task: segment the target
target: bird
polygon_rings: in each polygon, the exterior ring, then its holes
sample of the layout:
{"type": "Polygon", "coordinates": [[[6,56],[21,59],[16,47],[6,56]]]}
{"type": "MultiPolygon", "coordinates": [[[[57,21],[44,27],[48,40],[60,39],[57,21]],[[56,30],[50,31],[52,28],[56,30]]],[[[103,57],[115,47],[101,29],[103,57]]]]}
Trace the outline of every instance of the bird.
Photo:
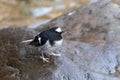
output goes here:
{"type": "MultiPolygon", "coordinates": [[[[46,51],[47,49],[48,54],[46,55],[50,54],[48,55],[58,56],[62,56],[60,54],[56,54],[50,50],[53,48],[59,46],[61,46],[63,41],[62,34],[64,31],[61,31],[63,30],[59,27],[54,27],[49,29],[48,29],[41,32],[32,39],[23,41],[21,42],[29,42],[29,45],[31,45],[35,47],[39,47],[42,49],[40,50],[46,51]]],[[[44,54],[42,51],[42,56],[40,56],[41,60],[42,58],[44,62],[49,62],[48,59],[50,58],[46,58],[45,59],[44,54]]]]}

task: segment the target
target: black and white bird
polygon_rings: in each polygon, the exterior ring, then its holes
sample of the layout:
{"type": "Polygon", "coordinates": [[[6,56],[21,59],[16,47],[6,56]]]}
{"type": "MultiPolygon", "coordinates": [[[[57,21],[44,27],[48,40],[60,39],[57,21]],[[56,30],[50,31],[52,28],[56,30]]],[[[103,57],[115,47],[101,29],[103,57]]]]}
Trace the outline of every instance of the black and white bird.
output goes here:
{"type": "MultiPolygon", "coordinates": [[[[50,52],[47,54],[55,56],[60,56],[60,54],[56,54],[53,52],[49,50],[51,50],[52,47],[58,46],[62,45],[63,39],[62,38],[62,34],[63,32],[60,27],[54,27],[52,28],[51,28],[47,30],[43,31],[39,34],[34,37],[34,39],[23,41],[21,42],[30,42],[29,45],[32,45],[36,47],[41,47],[44,51],[46,49],[50,51],[50,52]]],[[[48,58],[45,58],[43,52],[41,57],[40,55],[41,60],[42,58],[43,60],[44,61],[48,62],[48,58]]]]}

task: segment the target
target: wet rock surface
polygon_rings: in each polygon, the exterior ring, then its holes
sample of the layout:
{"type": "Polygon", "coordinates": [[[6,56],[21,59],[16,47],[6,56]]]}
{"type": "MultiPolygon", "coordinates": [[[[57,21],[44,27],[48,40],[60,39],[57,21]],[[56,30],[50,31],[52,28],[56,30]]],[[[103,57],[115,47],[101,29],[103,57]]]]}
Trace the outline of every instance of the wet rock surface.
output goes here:
{"type": "Polygon", "coordinates": [[[120,25],[120,18],[119,20],[120,13],[120,9],[118,5],[111,3],[110,2],[106,0],[105,2],[101,2],[89,4],[81,7],[70,12],[64,14],[55,19],[52,20],[45,24],[40,25],[39,27],[34,30],[17,28],[11,28],[1,29],[0,32],[0,72],[0,76],[1,80],[119,80],[120,78],[120,51],[119,53],[120,47],[120,25]],[[56,26],[60,27],[64,30],[67,31],[63,34],[64,40],[63,45],[55,50],[56,53],[60,53],[62,57],[50,57],[50,62],[48,63],[43,63],[41,59],[39,58],[41,51],[40,53],[39,49],[28,45],[29,44],[22,44],[21,42],[22,40],[31,39],[36,33],[41,31],[54,26],[56,26]]]}

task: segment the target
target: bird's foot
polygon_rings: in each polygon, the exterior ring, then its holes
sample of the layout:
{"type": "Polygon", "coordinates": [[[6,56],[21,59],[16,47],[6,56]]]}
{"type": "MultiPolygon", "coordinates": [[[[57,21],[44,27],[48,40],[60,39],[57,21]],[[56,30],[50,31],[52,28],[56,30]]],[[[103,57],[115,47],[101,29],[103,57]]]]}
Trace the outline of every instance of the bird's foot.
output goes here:
{"type": "Polygon", "coordinates": [[[40,56],[40,57],[43,61],[44,62],[49,62],[49,58],[45,58],[44,56],[40,56]]]}
{"type": "Polygon", "coordinates": [[[61,56],[61,54],[56,54],[52,52],[48,55],[57,56],[61,56]]]}

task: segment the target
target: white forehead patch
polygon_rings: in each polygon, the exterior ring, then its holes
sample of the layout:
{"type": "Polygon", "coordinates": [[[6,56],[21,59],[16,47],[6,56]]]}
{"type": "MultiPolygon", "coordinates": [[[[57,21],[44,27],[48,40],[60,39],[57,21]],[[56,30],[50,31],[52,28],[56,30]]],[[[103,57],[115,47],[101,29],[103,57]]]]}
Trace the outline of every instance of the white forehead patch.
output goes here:
{"type": "Polygon", "coordinates": [[[59,27],[55,30],[58,32],[62,32],[61,28],[59,27]]]}

